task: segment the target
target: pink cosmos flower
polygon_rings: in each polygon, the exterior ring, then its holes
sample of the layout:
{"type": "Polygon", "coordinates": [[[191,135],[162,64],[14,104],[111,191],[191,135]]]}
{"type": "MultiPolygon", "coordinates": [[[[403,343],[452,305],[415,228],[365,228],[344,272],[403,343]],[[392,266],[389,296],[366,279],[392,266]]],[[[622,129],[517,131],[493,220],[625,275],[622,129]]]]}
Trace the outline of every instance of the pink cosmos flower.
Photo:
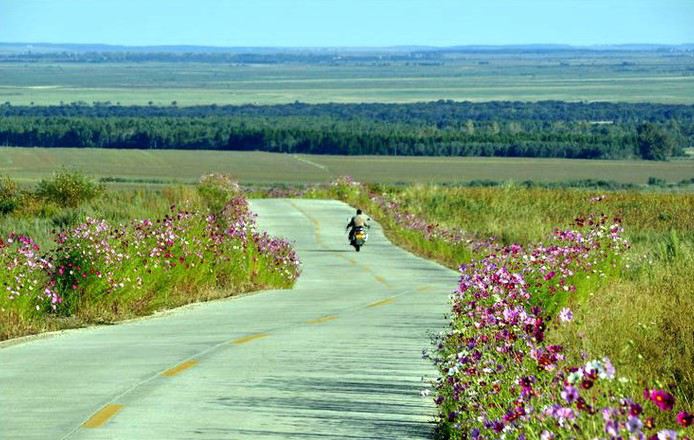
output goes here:
{"type": "Polygon", "coordinates": [[[647,398],[650,400],[663,411],[670,411],[674,406],[675,400],[673,396],[669,393],[663,390],[647,390],[644,394],[645,396],[647,391],[648,393],[647,398]]]}
{"type": "Polygon", "coordinates": [[[677,415],[677,423],[683,427],[686,428],[694,424],[694,414],[687,413],[686,411],[680,411],[677,415]]]}

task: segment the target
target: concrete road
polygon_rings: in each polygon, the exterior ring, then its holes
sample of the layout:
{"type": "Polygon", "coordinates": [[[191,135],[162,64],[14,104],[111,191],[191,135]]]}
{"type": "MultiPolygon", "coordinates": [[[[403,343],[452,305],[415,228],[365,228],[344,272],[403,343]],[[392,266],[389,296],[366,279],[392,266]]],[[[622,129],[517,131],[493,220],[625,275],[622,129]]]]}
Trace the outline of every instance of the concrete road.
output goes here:
{"type": "Polygon", "coordinates": [[[457,273],[414,256],[390,244],[376,224],[367,245],[358,255],[346,245],[344,227],[353,209],[336,201],[282,200],[253,201],[262,228],[295,241],[304,265],[304,272],[293,290],[269,291],[243,297],[195,305],[162,316],[116,325],[74,330],[0,349],[0,439],[407,439],[431,437],[434,408],[430,398],[421,398],[422,378],[435,374],[429,362],[420,358],[422,349],[429,346],[429,332],[444,328],[448,294],[455,286],[457,273]]]}

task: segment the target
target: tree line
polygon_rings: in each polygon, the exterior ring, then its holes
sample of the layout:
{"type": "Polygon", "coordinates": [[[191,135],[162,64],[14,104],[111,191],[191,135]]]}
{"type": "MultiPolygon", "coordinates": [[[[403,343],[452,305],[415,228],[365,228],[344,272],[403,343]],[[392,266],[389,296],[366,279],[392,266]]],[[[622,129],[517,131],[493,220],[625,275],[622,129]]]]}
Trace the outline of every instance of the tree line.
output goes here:
{"type": "Polygon", "coordinates": [[[683,148],[694,144],[694,106],[678,105],[606,103],[571,103],[552,101],[533,103],[507,102],[470,103],[441,101],[429,103],[405,104],[294,104],[263,106],[198,106],[192,107],[122,106],[105,103],[52,106],[0,106],[0,145],[15,146],[181,149],[259,150],[283,153],[463,156],[558,157],[596,159],[613,159],[628,158],[662,159],[683,153],[683,148]]]}

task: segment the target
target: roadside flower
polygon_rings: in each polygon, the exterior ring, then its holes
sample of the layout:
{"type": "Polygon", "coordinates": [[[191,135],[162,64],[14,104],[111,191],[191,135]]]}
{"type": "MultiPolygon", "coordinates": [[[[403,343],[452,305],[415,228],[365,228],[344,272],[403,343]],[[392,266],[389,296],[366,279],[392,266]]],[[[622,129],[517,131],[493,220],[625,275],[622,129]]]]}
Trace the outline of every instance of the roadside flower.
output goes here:
{"type": "Polygon", "coordinates": [[[554,434],[551,431],[545,430],[541,433],[540,439],[543,440],[553,440],[556,438],[554,434]]]}
{"type": "Polygon", "coordinates": [[[685,428],[691,426],[694,422],[694,414],[689,413],[685,411],[680,411],[677,415],[677,423],[683,427],[685,428]]]}
{"type": "Polygon", "coordinates": [[[643,423],[641,421],[638,417],[629,417],[627,421],[626,426],[629,432],[632,433],[636,433],[640,432],[643,427],[643,423]]]}
{"type": "Polygon", "coordinates": [[[579,395],[579,394],[578,390],[574,387],[570,385],[567,385],[561,393],[561,397],[569,403],[572,403],[578,399],[579,395]]]}
{"type": "Polygon", "coordinates": [[[564,308],[559,312],[559,317],[560,321],[565,322],[569,322],[573,320],[573,315],[572,311],[568,308],[564,308]]]}
{"type": "Polygon", "coordinates": [[[664,411],[670,411],[674,406],[675,401],[673,396],[669,393],[663,390],[648,390],[648,399],[654,403],[657,407],[664,411]]]}
{"type": "Polygon", "coordinates": [[[663,430],[658,432],[657,437],[658,440],[677,440],[678,436],[676,431],[670,430],[663,430]]]}

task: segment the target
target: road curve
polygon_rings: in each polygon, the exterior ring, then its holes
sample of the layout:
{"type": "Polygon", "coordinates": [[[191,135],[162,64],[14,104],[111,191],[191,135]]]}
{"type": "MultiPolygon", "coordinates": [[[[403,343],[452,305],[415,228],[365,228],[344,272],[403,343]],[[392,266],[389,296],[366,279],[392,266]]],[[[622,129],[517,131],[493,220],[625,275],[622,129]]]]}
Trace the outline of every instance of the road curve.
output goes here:
{"type": "Polygon", "coordinates": [[[368,244],[359,255],[347,247],[343,226],[353,212],[350,206],[334,201],[272,199],[251,202],[262,228],[295,241],[305,269],[293,290],[269,291],[243,297],[195,305],[162,316],[116,325],[74,330],[0,349],[0,439],[399,439],[430,438],[432,429],[433,404],[419,395],[423,376],[432,377],[433,369],[420,353],[429,343],[428,333],[443,328],[448,293],[455,285],[457,273],[405,252],[386,241],[378,224],[372,228],[368,244]]]}

